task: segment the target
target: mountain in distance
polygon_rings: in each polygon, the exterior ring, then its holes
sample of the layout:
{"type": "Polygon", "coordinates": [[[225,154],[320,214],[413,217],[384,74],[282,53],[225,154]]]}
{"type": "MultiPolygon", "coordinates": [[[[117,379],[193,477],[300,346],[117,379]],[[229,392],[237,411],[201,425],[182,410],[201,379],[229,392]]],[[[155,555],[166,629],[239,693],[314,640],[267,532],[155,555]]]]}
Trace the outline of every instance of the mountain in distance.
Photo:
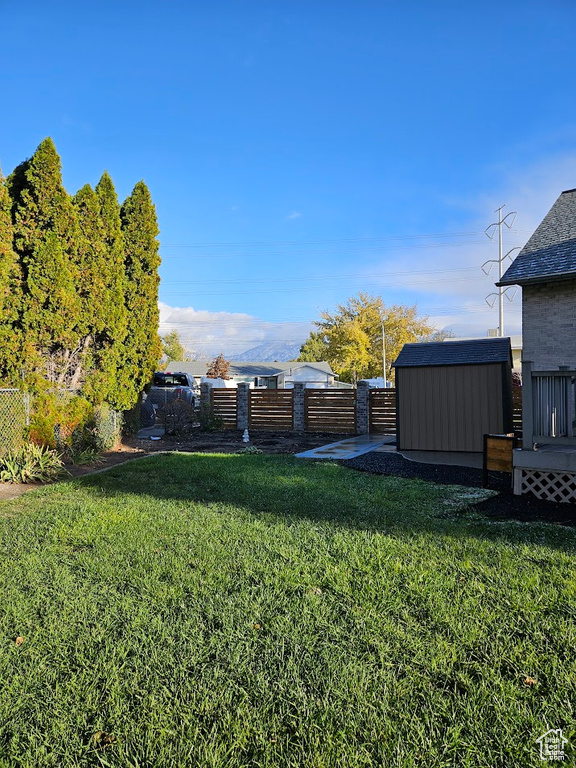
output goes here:
{"type": "Polygon", "coordinates": [[[285,362],[294,360],[299,356],[301,344],[291,344],[279,342],[267,342],[259,345],[239,354],[236,354],[229,358],[231,362],[285,362]]]}

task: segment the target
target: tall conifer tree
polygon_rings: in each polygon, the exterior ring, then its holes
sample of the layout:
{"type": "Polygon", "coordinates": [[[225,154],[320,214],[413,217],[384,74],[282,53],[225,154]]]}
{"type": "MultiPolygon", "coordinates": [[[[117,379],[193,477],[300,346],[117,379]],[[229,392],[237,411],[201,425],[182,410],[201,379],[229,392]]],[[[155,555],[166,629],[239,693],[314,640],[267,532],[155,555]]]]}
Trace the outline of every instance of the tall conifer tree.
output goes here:
{"type": "Polygon", "coordinates": [[[36,354],[33,364],[36,374],[60,385],[69,385],[81,360],[83,328],[77,287],[79,278],[77,264],[71,256],[76,250],[77,226],[74,207],[63,185],[61,175],[61,162],[51,138],[47,138],[40,145],[32,157],[17,167],[8,180],[9,191],[13,201],[14,245],[22,266],[23,280],[23,330],[28,343],[36,354]]]}
{"type": "Polygon", "coordinates": [[[13,249],[13,228],[11,218],[11,202],[4,178],[0,170],[0,385],[14,385],[18,383],[23,365],[23,339],[21,327],[22,285],[20,264],[13,249]]]}
{"type": "Polygon", "coordinates": [[[120,207],[114,185],[108,173],[104,172],[96,187],[100,215],[103,227],[104,242],[106,253],[106,302],[107,306],[106,343],[100,350],[98,364],[101,375],[100,389],[105,400],[119,410],[127,409],[131,406],[130,393],[123,390],[119,373],[123,367],[125,349],[124,345],[127,331],[127,313],[125,301],[126,281],[123,238],[121,228],[120,207]]]}
{"type": "Polygon", "coordinates": [[[105,395],[99,362],[100,354],[108,342],[107,332],[109,305],[105,235],[98,198],[91,186],[87,184],[72,199],[77,212],[78,228],[74,258],[76,264],[78,277],[77,288],[80,307],[79,330],[82,336],[81,347],[81,363],[76,366],[70,386],[76,388],[83,383],[84,393],[97,403],[105,400],[105,395]]]}
{"type": "Polygon", "coordinates": [[[146,184],[142,181],[137,183],[132,192],[124,202],[121,209],[121,217],[125,251],[127,330],[124,365],[120,375],[122,387],[132,404],[136,403],[138,397],[156,369],[162,352],[158,329],[159,322],[158,295],[160,257],[157,236],[159,232],[155,208],[146,184]]]}

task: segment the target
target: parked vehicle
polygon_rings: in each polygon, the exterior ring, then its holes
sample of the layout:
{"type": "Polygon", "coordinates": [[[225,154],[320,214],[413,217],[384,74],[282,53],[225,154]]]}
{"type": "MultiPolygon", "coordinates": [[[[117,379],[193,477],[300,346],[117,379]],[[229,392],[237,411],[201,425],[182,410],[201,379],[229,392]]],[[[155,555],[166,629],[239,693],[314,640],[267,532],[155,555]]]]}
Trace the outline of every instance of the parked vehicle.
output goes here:
{"type": "Polygon", "coordinates": [[[184,372],[156,372],[153,377],[152,384],[148,393],[143,396],[141,414],[141,424],[145,427],[154,426],[157,410],[173,400],[178,399],[196,407],[195,382],[192,376],[184,372]]]}

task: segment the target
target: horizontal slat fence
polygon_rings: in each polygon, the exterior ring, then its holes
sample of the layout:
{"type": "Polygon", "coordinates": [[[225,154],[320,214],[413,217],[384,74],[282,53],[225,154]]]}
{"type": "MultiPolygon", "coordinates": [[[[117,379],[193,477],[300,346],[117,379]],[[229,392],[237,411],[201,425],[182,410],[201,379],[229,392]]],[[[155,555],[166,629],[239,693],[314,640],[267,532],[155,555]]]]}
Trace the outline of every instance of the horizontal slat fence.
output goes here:
{"type": "Polygon", "coordinates": [[[249,391],[249,406],[248,419],[249,427],[253,429],[291,430],[293,426],[293,391],[288,389],[262,389],[264,390],[255,389],[249,391]]]}
{"type": "Polygon", "coordinates": [[[521,440],[522,434],[522,387],[512,387],[512,413],[513,429],[514,435],[521,440]]]}
{"type": "Polygon", "coordinates": [[[316,432],[356,433],[356,390],[334,390],[306,389],[305,394],[305,431],[316,432]]]}
{"type": "Polygon", "coordinates": [[[396,390],[391,388],[371,389],[369,393],[369,427],[370,433],[392,435],[396,433],[396,390]]]}
{"type": "Polygon", "coordinates": [[[210,392],[211,409],[214,416],[222,421],[222,427],[228,429],[237,427],[237,389],[212,388],[210,392]]]}

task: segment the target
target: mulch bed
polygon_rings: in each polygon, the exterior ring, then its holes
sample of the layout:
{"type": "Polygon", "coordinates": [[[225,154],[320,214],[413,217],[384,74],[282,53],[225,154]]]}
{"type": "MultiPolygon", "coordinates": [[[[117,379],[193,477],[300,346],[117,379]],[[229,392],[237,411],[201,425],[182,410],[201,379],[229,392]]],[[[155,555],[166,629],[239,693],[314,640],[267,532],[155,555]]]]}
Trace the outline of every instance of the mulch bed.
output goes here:
{"type": "MultiPolygon", "coordinates": [[[[474,505],[474,509],[481,514],[498,520],[515,520],[525,522],[545,522],[572,526],[576,526],[576,505],[568,503],[555,503],[541,500],[531,495],[515,496],[511,490],[511,475],[504,473],[489,472],[488,487],[500,493],[474,505]]],[[[341,461],[343,465],[356,470],[411,479],[420,479],[441,484],[460,485],[472,487],[483,487],[483,470],[456,466],[425,464],[406,459],[400,454],[373,451],[353,459],[341,461]]]]}

